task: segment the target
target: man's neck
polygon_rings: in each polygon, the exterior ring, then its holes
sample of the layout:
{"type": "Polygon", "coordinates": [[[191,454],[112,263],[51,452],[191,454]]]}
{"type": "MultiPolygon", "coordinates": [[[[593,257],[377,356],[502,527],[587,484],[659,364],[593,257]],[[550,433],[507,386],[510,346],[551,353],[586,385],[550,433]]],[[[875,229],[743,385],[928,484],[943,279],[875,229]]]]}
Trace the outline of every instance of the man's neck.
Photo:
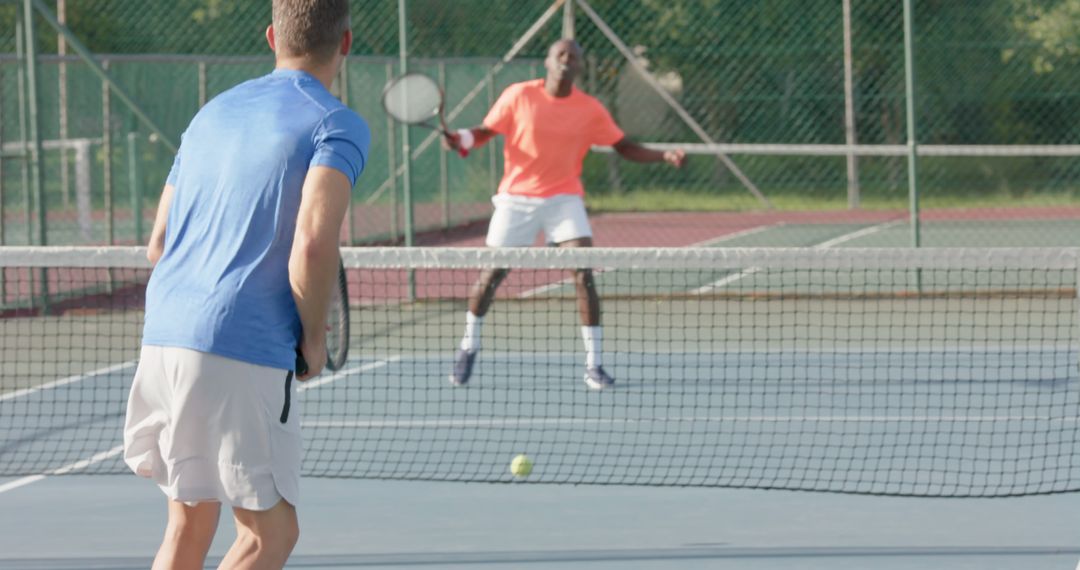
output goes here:
{"type": "Polygon", "coordinates": [[[573,88],[573,82],[562,82],[549,79],[545,79],[545,89],[547,93],[553,97],[560,98],[564,98],[570,96],[573,88]]]}
{"type": "Polygon", "coordinates": [[[277,58],[275,68],[293,70],[306,72],[319,80],[327,90],[330,90],[338,72],[337,66],[332,63],[328,63],[316,64],[309,59],[304,57],[292,58],[281,58],[277,58]]]}

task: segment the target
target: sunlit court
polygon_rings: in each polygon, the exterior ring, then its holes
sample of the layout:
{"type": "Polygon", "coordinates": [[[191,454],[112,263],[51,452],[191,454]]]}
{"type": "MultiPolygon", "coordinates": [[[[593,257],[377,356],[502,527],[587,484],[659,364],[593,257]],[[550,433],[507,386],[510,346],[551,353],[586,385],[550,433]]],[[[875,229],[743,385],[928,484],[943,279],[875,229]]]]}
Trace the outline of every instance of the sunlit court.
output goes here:
{"type": "Polygon", "coordinates": [[[1066,0],[967,2],[848,0],[818,6],[792,2],[547,0],[504,2],[414,0],[212,2],[0,0],[0,441],[0,569],[243,567],[333,568],[365,568],[1070,569],[1080,560],[1080,201],[1079,60],[1067,49],[1079,17],[1066,0]],[[300,536],[294,546],[243,554],[249,519],[294,506],[300,536]],[[217,537],[167,550],[177,509],[221,505],[217,537]],[[225,369],[267,373],[268,384],[198,401],[196,387],[239,383],[225,369]],[[143,348],[160,346],[196,354],[160,362],[143,348]],[[334,5],[333,22],[290,17],[334,5]],[[156,410],[146,398],[157,390],[175,399],[156,410]],[[295,51],[303,38],[326,53],[295,51]],[[213,369],[211,356],[241,367],[213,369]]]}

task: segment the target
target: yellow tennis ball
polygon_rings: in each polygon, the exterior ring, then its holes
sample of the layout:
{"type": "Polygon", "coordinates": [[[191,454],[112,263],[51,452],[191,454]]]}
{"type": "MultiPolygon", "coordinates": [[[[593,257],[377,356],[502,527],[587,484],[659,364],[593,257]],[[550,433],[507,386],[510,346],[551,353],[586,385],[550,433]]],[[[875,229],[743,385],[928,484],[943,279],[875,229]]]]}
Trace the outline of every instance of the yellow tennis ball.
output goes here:
{"type": "Polygon", "coordinates": [[[529,457],[523,454],[519,454],[511,461],[510,470],[513,475],[519,477],[524,477],[529,475],[532,471],[533,463],[529,457]]]}

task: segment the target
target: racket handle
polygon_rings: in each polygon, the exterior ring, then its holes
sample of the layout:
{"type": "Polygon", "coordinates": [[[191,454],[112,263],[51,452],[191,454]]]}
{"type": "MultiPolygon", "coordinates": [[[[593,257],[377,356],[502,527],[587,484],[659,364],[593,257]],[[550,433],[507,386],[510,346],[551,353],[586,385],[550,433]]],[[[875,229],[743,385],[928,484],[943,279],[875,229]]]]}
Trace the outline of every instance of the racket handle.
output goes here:
{"type": "Polygon", "coordinates": [[[299,347],[297,347],[296,351],[295,372],[296,376],[302,376],[308,373],[308,366],[299,347]]]}

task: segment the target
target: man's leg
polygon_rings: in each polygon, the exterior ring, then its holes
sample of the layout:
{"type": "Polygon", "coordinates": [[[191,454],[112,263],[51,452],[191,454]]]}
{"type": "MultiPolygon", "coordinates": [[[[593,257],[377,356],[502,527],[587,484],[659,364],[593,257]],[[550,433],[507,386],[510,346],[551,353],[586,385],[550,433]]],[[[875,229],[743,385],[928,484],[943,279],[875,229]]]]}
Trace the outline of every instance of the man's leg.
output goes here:
{"type": "Polygon", "coordinates": [[[285,500],[281,500],[273,507],[264,511],[256,511],[238,508],[233,509],[237,532],[237,538],[219,566],[219,570],[235,570],[278,569],[283,568],[299,537],[298,521],[295,508],[285,500]]]}
{"type": "Polygon", "coordinates": [[[481,331],[484,317],[494,300],[497,289],[508,273],[507,269],[484,270],[470,292],[469,305],[469,310],[466,316],[465,332],[455,356],[454,367],[450,377],[450,382],[455,385],[463,385],[468,382],[476,356],[481,347],[481,331]]]}
{"type": "Polygon", "coordinates": [[[153,563],[153,570],[203,570],[206,557],[216,531],[220,513],[220,502],[200,502],[192,507],[180,502],[168,500],[168,521],[164,537],[153,563]]]}
{"type": "MultiPolygon", "coordinates": [[[[600,389],[612,386],[615,382],[602,368],[602,335],[600,303],[591,269],[584,268],[573,271],[579,315],[582,325],[582,335],[586,351],[586,368],[585,381],[591,388],[600,389]]],[[[592,247],[592,237],[582,237],[558,243],[559,247],[592,247]]]]}

